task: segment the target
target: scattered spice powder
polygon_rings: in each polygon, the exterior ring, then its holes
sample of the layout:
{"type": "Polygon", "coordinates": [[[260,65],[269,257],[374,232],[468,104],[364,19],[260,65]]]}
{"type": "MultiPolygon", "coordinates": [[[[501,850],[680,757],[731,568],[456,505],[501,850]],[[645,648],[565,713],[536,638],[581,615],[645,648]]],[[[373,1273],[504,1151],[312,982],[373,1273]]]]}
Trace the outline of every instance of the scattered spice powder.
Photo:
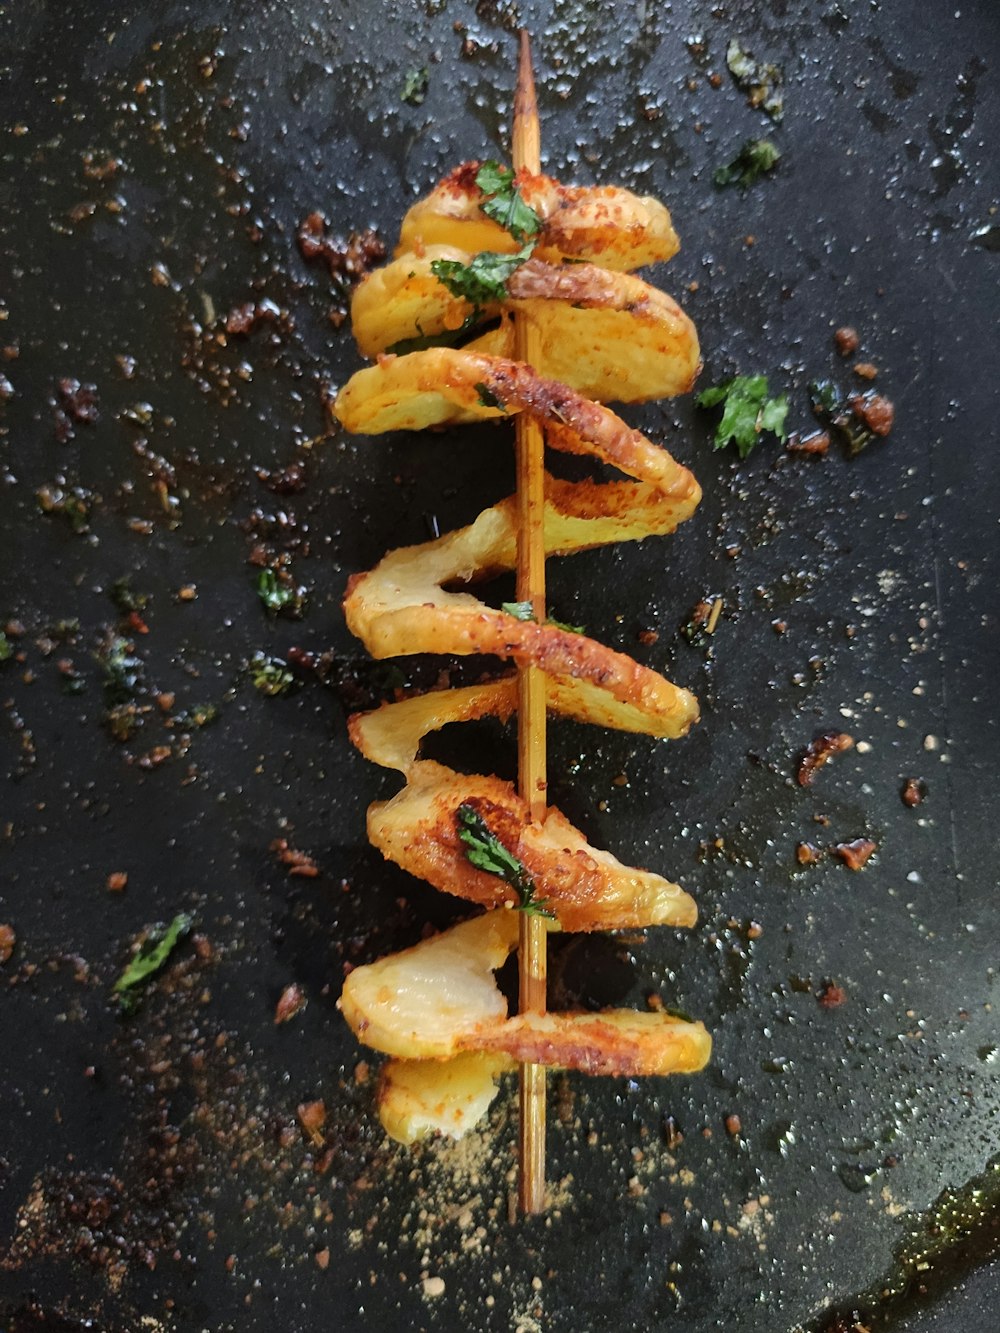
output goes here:
{"type": "Polygon", "coordinates": [[[797,770],[797,780],[800,786],[811,785],[816,771],[823,766],[835,755],[853,747],[854,741],[851,736],[843,732],[828,731],[813,739],[800,759],[797,770]]]}

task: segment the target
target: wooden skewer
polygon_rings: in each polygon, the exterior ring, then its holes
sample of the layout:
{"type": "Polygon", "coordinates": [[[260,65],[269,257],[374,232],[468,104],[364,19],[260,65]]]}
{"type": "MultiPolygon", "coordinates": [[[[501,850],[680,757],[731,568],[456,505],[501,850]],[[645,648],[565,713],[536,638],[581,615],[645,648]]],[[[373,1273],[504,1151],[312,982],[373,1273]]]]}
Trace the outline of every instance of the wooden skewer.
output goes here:
{"type": "MultiPolygon", "coordinates": [[[[530,602],[536,622],[545,621],[544,438],[540,425],[524,411],[516,417],[517,505],[518,509],[517,600],[530,602]]],[[[518,757],[520,794],[528,805],[531,819],[542,820],[546,809],[546,698],[544,674],[533,664],[519,667],[518,757]]],[[[524,1213],[537,1213],[544,1209],[545,1178],[546,1086],[544,1065],[522,1064],[520,1068],[520,1207],[524,1213]]],[[[536,174],[540,171],[540,130],[528,31],[522,29],[513,123],[512,167],[536,174]]],[[[520,923],[519,946],[519,1011],[546,1012],[546,925],[543,917],[523,912],[520,923]]],[[[538,360],[538,333],[523,317],[515,317],[515,359],[533,364],[538,360]]]]}

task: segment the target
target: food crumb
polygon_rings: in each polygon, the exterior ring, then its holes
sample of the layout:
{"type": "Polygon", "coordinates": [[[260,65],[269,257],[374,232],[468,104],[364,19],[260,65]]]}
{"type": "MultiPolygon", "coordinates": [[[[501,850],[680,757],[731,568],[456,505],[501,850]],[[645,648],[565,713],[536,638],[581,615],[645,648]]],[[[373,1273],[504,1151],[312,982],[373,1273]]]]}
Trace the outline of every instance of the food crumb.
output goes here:
{"type": "Polygon", "coordinates": [[[315,1256],[315,1261],[317,1265],[321,1270],[327,1270],[330,1260],[330,1252],[329,1248],[324,1248],[317,1252],[315,1256]]]}
{"type": "Polygon", "coordinates": [[[0,925],[0,966],[9,961],[15,949],[17,938],[14,929],[7,923],[0,925]]]}
{"type": "Polygon", "coordinates": [[[873,363],[867,362],[859,362],[854,365],[853,370],[855,374],[862,378],[870,381],[876,379],[878,372],[877,368],[873,363]]]}
{"type": "Polygon", "coordinates": [[[118,871],[108,875],[106,882],[106,886],[109,891],[116,892],[121,892],[126,888],[128,881],[128,872],[118,871]]]}
{"type": "Polygon", "coordinates": [[[822,767],[835,755],[851,748],[854,744],[853,738],[848,733],[829,731],[814,738],[800,758],[797,769],[797,780],[800,786],[810,785],[817,770],[822,767]]]}
{"type": "Polygon", "coordinates": [[[851,355],[858,350],[860,340],[857,332],[852,326],[841,326],[834,332],[834,342],[839,355],[846,357],[851,355]]]}
{"type": "Polygon", "coordinates": [[[728,1134],[733,1137],[739,1136],[742,1130],[742,1126],[740,1116],[734,1113],[730,1113],[725,1118],[725,1127],[728,1134]]]}
{"type": "Polygon", "coordinates": [[[806,436],[793,435],[786,445],[786,451],[793,454],[802,455],[822,456],[828,452],[830,445],[830,437],[827,431],[815,431],[806,436]]]}
{"type": "Polygon", "coordinates": [[[444,1279],[439,1276],[432,1276],[424,1279],[422,1283],[424,1295],[430,1298],[436,1298],[444,1294],[445,1288],[445,1284],[444,1279]]]}
{"type": "Polygon", "coordinates": [[[307,1002],[307,998],[299,986],[294,982],[285,987],[280,996],[275,1009],[274,1023],[278,1025],[288,1021],[302,1010],[307,1002]]]}
{"type": "Polygon", "coordinates": [[[847,991],[832,981],[827,981],[816,998],[822,1008],[835,1008],[843,1004],[847,998],[847,991]]]}
{"type": "Polygon", "coordinates": [[[804,841],[798,843],[796,847],[796,859],[800,865],[809,865],[816,864],[820,860],[821,854],[819,850],[814,844],[804,841]]]}
{"type": "Polygon", "coordinates": [[[877,844],[870,839],[861,838],[850,841],[835,844],[833,851],[852,871],[860,870],[867,863],[871,856],[877,849],[877,844]]]}
{"type": "Polygon", "coordinates": [[[907,777],[900,792],[902,802],[909,808],[915,807],[922,803],[926,795],[925,785],[921,779],[914,777],[907,777]]]}

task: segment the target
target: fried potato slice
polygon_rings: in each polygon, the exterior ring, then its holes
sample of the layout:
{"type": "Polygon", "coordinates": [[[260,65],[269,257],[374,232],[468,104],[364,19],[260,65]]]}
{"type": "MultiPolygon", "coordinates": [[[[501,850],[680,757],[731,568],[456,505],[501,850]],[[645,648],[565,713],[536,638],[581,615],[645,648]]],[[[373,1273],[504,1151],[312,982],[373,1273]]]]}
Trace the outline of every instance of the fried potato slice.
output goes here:
{"type": "MultiPolygon", "coordinates": [[[[510,783],[492,777],[462,775],[438,763],[415,759],[422,736],[447,724],[492,715],[507,719],[517,706],[515,677],[481,686],[436,691],[351,717],[348,724],[351,738],[368,759],[404,772],[408,783],[396,797],[368,807],[368,837],[384,856],[443,891],[488,906],[516,905],[516,895],[503,881],[472,866],[456,833],[456,810],[464,803],[471,803],[502,842],[526,866],[536,882],[537,892],[565,929],[579,931],[658,925],[693,926],[697,918],[697,904],[679,886],[652,872],[628,868],[608,853],[594,848],[555,806],[548,809],[540,822],[532,822],[528,808],[510,783]]],[[[589,700],[577,681],[560,685],[548,681],[550,706],[557,711],[589,721],[589,700]]],[[[641,714],[635,719],[643,730],[641,714]]]]}
{"type": "Polygon", "coordinates": [[[593,1074],[638,1075],[689,1072],[702,1068],[710,1056],[711,1040],[703,1025],[660,1012],[610,1010],[597,1013],[524,1013],[508,1019],[506,1003],[492,975],[516,945],[519,925],[517,912],[495,911],[455,926],[413,947],[352,970],[345,983],[339,1007],[357,1037],[371,1047],[404,1060],[446,1060],[465,1051],[479,1051],[593,1074]]]}
{"type": "MultiPolygon", "coordinates": [[[[680,246],[667,209],[653,197],[641,197],[621,187],[568,187],[546,176],[519,172],[516,179],[524,200],[544,221],[535,249],[537,257],[554,262],[564,258],[589,260],[606,268],[626,271],[671,258],[680,246]]],[[[509,254],[519,248],[512,235],[481,212],[482,193],[474,181],[481,163],[469,162],[456,167],[430,194],[410,207],[403,221],[397,253],[417,251],[423,246],[448,244],[472,253],[485,250],[509,254]]]]}
{"type": "Polygon", "coordinates": [[[367,827],[369,840],[388,859],[442,891],[491,907],[516,906],[517,894],[500,879],[471,865],[457,832],[456,811],[463,802],[472,806],[502,843],[523,863],[535,881],[537,893],[565,929],[577,932],[658,925],[693,926],[697,918],[697,904],[679,886],[651,872],[626,867],[608,852],[594,848],[556,807],[548,807],[541,822],[532,822],[527,804],[518,796],[512,785],[496,777],[460,774],[430,760],[411,767],[406,785],[394,798],[369,806],[367,827]]]}
{"type": "MultiPolygon", "coordinates": [[[[640,709],[649,719],[645,731],[658,736],[681,736],[698,716],[695,698],[655,672],[589,638],[492,610],[470,594],[446,591],[445,587],[514,567],[516,560],[516,514],[513,499],[481,512],[474,524],[425,545],[393,551],[374,569],[349,581],[345,609],[349,627],[376,658],[417,653],[488,653],[534,663],[553,678],[588,681],[620,704],[640,709]]],[[[614,465],[639,481],[604,485],[546,480],[545,535],[547,553],[564,553],[610,542],[669,532],[695,509],[701,492],[693,476],[666,452],[626,425],[616,414],[518,363],[447,349],[437,349],[401,359],[426,363],[428,382],[441,386],[431,396],[444,402],[463,401],[485,390],[511,410],[527,410],[547,425],[550,444],[565,451],[590,454],[614,465]]]]}
{"type": "Polygon", "coordinates": [[[459,1139],[484,1116],[498,1092],[498,1076],[515,1068],[514,1060],[506,1054],[467,1052],[446,1060],[390,1060],[383,1067],[378,1084],[377,1103],[380,1121],[389,1136],[400,1143],[410,1144],[433,1133],[459,1139]]]}
{"type": "MultiPolygon", "coordinates": [[[[698,339],[692,322],[669,296],[635,277],[586,264],[556,266],[532,259],[516,270],[507,283],[507,301],[482,308],[484,321],[511,310],[531,321],[539,333],[534,368],[540,375],[556,379],[599,401],[639,402],[688,392],[700,368],[698,339]]],[[[355,291],[352,303],[352,323],[358,347],[368,359],[424,337],[450,336],[474,317],[475,307],[465,299],[453,296],[432,272],[433,262],[444,258],[467,264],[472,256],[453,247],[433,246],[420,255],[405,254],[384,268],[370,273],[355,291]]],[[[514,352],[513,324],[506,321],[470,342],[467,349],[510,358],[514,352]]]]}

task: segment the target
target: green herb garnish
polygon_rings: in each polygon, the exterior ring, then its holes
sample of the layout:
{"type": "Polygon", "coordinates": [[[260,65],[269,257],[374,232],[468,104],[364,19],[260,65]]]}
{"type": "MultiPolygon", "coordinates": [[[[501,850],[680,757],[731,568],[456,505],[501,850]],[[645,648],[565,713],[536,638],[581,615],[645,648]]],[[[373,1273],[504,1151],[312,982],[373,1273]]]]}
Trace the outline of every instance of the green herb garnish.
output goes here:
{"type": "Polygon", "coordinates": [[[120,612],[124,615],[141,612],[147,605],[149,601],[149,594],[135,591],[131,586],[131,575],[125,575],[115,580],[109,591],[110,599],[120,612]]]}
{"type": "Polygon", "coordinates": [[[111,636],[105,643],[97,656],[104,673],[104,688],[106,700],[109,705],[121,705],[131,702],[140,689],[143,661],[135,655],[132,642],[120,636],[111,636]]]}
{"type": "Polygon", "coordinates": [[[200,729],[212,725],[218,720],[220,713],[219,707],[214,704],[209,703],[194,705],[178,714],[174,718],[175,725],[180,728],[193,728],[200,729]]]}
{"type": "Polygon", "coordinates": [[[295,683],[295,676],[283,661],[258,652],[254,655],[249,664],[253,684],[258,691],[267,696],[274,697],[288,693],[295,683]]]}
{"type": "Polygon", "coordinates": [[[717,169],[713,178],[717,187],[736,185],[746,189],[763,175],[772,171],[781,157],[781,153],[771,141],[762,139],[749,139],[744,143],[736,157],[726,165],[717,169]]]}
{"type": "Polygon", "coordinates": [[[483,407],[490,408],[497,408],[502,411],[506,411],[505,405],[490,389],[485,383],[479,382],[474,386],[477,392],[478,401],[483,407]]]}
{"type": "Polygon", "coordinates": [[[285,611],[294,616],[300,615],[305,604],[305,594],[303,589],[297,588],[291,584],[280,581],[275,570],[271,568],[264,568],[258,577],[257,588],[258,594],[265,607],[276,614],[285,611]]]}
{"type": "Polygon", "coordinates": [[[407,71],[401,96],[403,101],[413,106],[420,106],[425,99],[429,83],[429,76],[427,66],[407,71]]]}
{"type": "Polygon", "coordinates": [[[467,265],[455,260],[432,260],[430,269],[452,295],[468,300],[479,311],[483,306],[504,300],[506,293],[506,283],[514,271],[529,258],[534,245],[530,242],[513,254],[502,254],[488,251],[477,254],[467,265]]]}
{"type": "Polygon", "coordinates": [[[482,164],[475,178],[477,185],[486,197],[480,206],[481,211],[510,233],[519,244],[523,244],[528,238],[537,236],[542,227],[542,220],[538,213],[524,202],[519,188],[515,184],[515,172],[492,159],[482,164]]]}
{"type": "Polygon", "coordinates": [[[853,456],[865,449],[876,437],[877,433],[870,428],[862,416],[852,410],[851,395],[845,395],[831,380],[812,381],[809,386],[810,399],[814,414],[821,423],[832,426],[840,432],[846,442],[849,454],[853,456]]]}
{"type": "Polygon", "coordinates": [[[472,865],[503,880],[515,890],[518,896],[517,910],[555,920],[555,914],[547,909],[547,900],[537,898],[535,881],[527,869],[499,840],[472,806],[463,802],[455,812],[459,838],[466,847],[465,855],[472,865]]]}
{"type": "Polygon", "coordinates": [[[167,927],[157,926],[150,928],[142,945],[117,980],[113,988],[113,993],[124,997],[126,1004],[134,1004],[135,997],[130,993],[141,986],[164,966],[170,955],[180,942],[192,929],[192,917],[186,913],[179,913],[167,927]]]}
{"type": "Polygon", "coordinates": [[[575,634],[585,634],[585,626],[578,626],[563,622],[553,617],[548,617],[546,623],[547,624],[563,631],[575,634]]]}
{"type": "Polygon", "coordinates": [[[737,38],[729,41],[726,55],[727,65],[738,86],[747,93],[750,107],[763,109],[777,124],[783,118],[783,94],[781,90],[783,75],[781,68],[773,64],[756,61],[752,52],[743,48],[737,38]]]}
{"type": "MultiPolygon", "coordinates": [[[[505,602],[501,604],[501,610],[521,621],[535,621],[531,603],[527,601],[521,602],[505,602]]],[[[576,634],[585,634],[585,627],[573,625],[559,620],[553,617],[547,617],[545,624],[564,631],[576,634]]]]}
{"type": "MultiPolygon", "coordinates": [[[[456,347],[463,343],[483,323],[482,311],[477,308],[466,316],[459,327],[455,329],[443,329],[436,333],[424,334],[422,330],[412,337],[401,339],[385,348],[388,355],[405,355],[410,353],[435,347],[456,347]]],[[[417,329],[421,330],[418,322],[417,329]]]]}
{"type": "Polygon", "coordinates": [[[4,631],[0,631],[0,662],[6,661],[12,657],[14,651],[12,646],[4,631]]]}
{"type": "Polygon", "coordinates": [[[721,449],[731,440],[735,442],[741,458],[746,458],[754,448],[762,431],[769,431],[782,441],[788,438],[784,426],[788,408],[787,396],[782,395],[772,398],[768,396],[768,383],[766,375],[736,376],[722,384],[703,391],[696,400],[699,407],[708,408],[724,403],[723,414],[714,436],[714,448],[721,449]]]}

